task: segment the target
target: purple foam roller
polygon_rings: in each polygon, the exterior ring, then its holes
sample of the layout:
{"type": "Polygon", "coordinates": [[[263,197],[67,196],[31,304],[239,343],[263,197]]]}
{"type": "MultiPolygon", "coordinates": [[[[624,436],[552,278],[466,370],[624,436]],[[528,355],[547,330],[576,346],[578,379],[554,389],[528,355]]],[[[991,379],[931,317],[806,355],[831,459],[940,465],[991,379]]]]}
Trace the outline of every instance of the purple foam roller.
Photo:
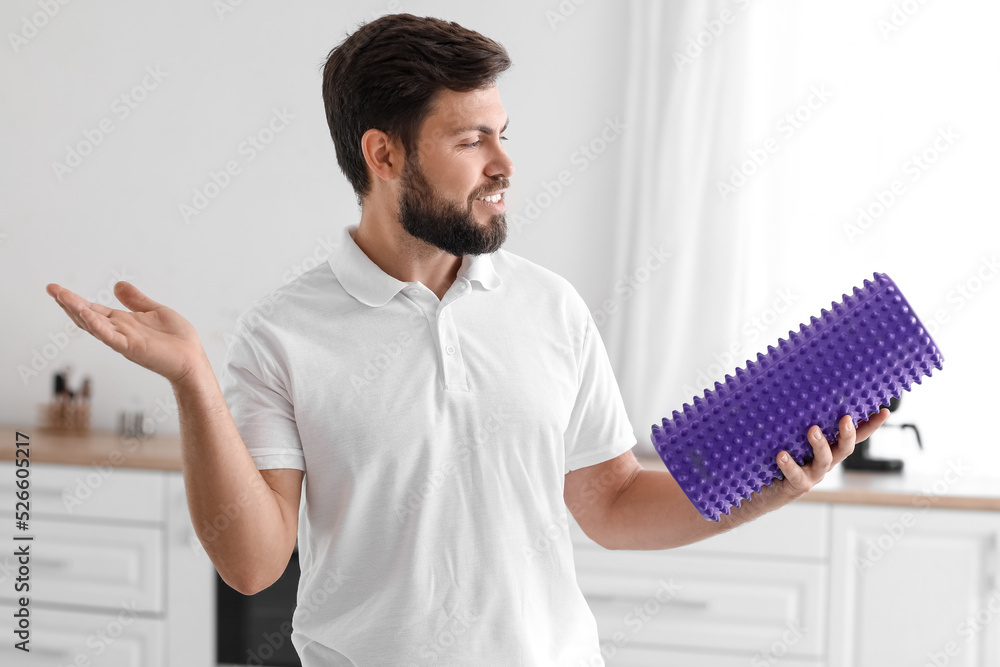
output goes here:
{"type": "Polygon", "coordinates": [[[800,466],[813,458],[806,434],[811,425],[818,424],[829,442],[837,439],[839,419],[847,413],[856,423],[867,418],[937,368],[942,370],[943,356],[893,281],[887,275],[876,272],[849,296],[800,327],[752,361],[708,390],[658,425],[652,425],[652,441],[660,457],[691,502],[706,519],[718,521],[720,516],[783,476],[775,461],[778,452],[786,449],[800,466]]]}

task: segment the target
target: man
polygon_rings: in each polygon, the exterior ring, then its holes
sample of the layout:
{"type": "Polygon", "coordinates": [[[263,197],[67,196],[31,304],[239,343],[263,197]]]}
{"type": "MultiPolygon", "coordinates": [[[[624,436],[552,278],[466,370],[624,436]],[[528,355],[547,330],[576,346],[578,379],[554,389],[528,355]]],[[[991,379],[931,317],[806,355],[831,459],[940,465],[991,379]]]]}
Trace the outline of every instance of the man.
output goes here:
{"type": "Polygon", "coordinates": [[[361,204],[361,222],[344,230],[342,245],[329,261],[259,300],[238,319],[242,333],[229,349],[220,385],[189,322],[122,281],[114,289],[131,313],[93,304],[54,284],[47,289],[82,328],[135,362],[170,379],[178,399],[188,503],[197,533],[224,581],[247,595],[270,586],[282,574],[298,538],[301,576],[292,639],[304,665],[601,665],[595,621],[576,583],[566,506],[589,536],[608,549],[665,549],[704,539],[788,503],[807,491],[887,418],[886,410],[855,432],[848,416],[841,421],[838,445],[813,439],[814,460],[802,468],[783,453],[777,459],[785,477],[718,523],[704,521],[666,471],[642,471],[631,452],[635,439],[601,338],[585,303],[566,280],[501,248],[506,236],[505,193],[515,169],[502,144],[508,120],[494,82],[511,64],[503,46],[458,24],[403,14],[384,17],[363,26],[332,51],[323,72],[323,95],[337,157],[361,204]],[[241,509],[225,531],[210,539],[212,519],[235,502],[241,509]]]}

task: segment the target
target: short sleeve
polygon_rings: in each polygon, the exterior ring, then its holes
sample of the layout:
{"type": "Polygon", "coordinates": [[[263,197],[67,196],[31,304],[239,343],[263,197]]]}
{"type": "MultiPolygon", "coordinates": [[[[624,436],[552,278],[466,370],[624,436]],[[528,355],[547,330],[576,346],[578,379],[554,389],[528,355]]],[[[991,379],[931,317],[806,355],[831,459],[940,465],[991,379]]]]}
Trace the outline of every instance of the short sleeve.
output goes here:
{"type": "Polygon", "coordinates": [[[637,443],[605,346],[592,316],[587,310],[587,319],[580,356],[578,392],[568,425],[564,435],[566,472],[600,463],[613,458],[632,448],[637,443]]]}
{"type": "Polygon", "coordinates": [[[241,437],[258,469],[292,468],[305,471],[305,460],[289,394],[275,372],[273,363],[264,352],[255,349],[254,339],[245,333],[233,339],[227,352],[220,379],[220,387],[241,437]]]}

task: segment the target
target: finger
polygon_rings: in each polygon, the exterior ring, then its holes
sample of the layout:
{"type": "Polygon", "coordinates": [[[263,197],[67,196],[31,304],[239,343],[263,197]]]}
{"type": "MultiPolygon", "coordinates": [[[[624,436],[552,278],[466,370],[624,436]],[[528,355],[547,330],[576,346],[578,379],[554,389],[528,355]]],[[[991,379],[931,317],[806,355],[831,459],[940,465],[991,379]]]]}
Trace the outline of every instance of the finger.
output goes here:
{"type": "Polygon", "coordinates": [[[136,287],[127,281],[118,281],[114,286],[114,293],[121,303],[134,312],[138,311],[147,312],[155,310],[162,305],[148,297],[136,287]]]}
{"type": "Polygon", "coordinates": [[[103,305],[89,301],[69,290],[53,283],[47,286],[47,290],[56,300],[60,305],[64,305],[76,311],[85,308],[92,310],[101,315],[107,316],[111,313],[112,309],[103,305]],[[55,288],[49,291],[49,287],[55,288]]]}
{"type": "Polygon", "coordinates": [[[809,442],[812,447],[814,456],[811,467],[821,473],[829,471],[833,464],[833,456],[829,443],[825,438],[819,426],[813,425],[808,432],[809,442]]]}
{"type": "Polygon", "coordinates": [[[857,432],[854,426],[852,417],[849,414],[842,416],[839,425],[839,432],[833,450],[833,465],[840,463],[855,450],[857,432]]]}
{"type": "Polygon", "coordinates": [[[882,425],[886,422],[890,415],[890,411],[886,408],[882,408],[879,412],[868,417],[868,419],[858,424],[857,431],[856,442],[859,443],[864,441],[882,425]]]}
{"type": "Polygon", "coordinates": [[[121,353],[128,349],[127,339],[121,332],[117,330],[109,318],[105,317],[87,309],[83,309],[79,313],[81,317],[88,326],[88,331],[96,338],[110,347],[117,352],[121,353]]]}
{"type": "Polygon", "coordinates": [[[777,457],[777,463],[785,478],[785,483],[787,488],[792,495],[797,497],[810,489],[812,485],[811,481],[803,468],[797,464],[787,451],[780,451],[777,457]]]}
{"type": "Polygon", "coordinates": [[[126,311],[115,310],[102,305],[90,302],[69,290],[54,283],[46,285],[46,291],[55,298],[57,302],[78,327],[87,332],[116,351],[121,353],[128,348],[127,338],[125,329],[130,327],[124,318],[116,317],[117,323],[111,321],[111,316],[118,315],[127,315],[126,311]]]}
{"type": "Polygon", "coordinates": [[[82,330],[87,331],[86,325],[79,316],[76,311],[72,309],[57,298],[56,299],[57,303],[78,328],[82,330]]]}
{"type": "Polygon", "coordinates": [[[62,299],[63,295],[59,294],[56,298],[58,304],[70,318],[77,327],[81,330],[90,333],[90,327],[83,319],[80,314],[81,308],[70,306],[67,302],[62,299]]]}

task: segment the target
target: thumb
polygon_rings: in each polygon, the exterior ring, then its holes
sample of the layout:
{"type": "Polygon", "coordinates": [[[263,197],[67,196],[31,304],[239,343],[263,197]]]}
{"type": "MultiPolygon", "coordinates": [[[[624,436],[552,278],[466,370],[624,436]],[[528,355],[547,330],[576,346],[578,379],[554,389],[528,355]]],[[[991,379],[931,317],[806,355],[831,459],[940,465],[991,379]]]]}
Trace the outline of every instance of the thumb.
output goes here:
{"type": "Polygon", "coordinates": [[[158,308],[162,305],[147,296],[136,287],[127,281],[117,281],[114,286],[115,297],[124,305],[132,311],[148,312],[158,308]]]}

